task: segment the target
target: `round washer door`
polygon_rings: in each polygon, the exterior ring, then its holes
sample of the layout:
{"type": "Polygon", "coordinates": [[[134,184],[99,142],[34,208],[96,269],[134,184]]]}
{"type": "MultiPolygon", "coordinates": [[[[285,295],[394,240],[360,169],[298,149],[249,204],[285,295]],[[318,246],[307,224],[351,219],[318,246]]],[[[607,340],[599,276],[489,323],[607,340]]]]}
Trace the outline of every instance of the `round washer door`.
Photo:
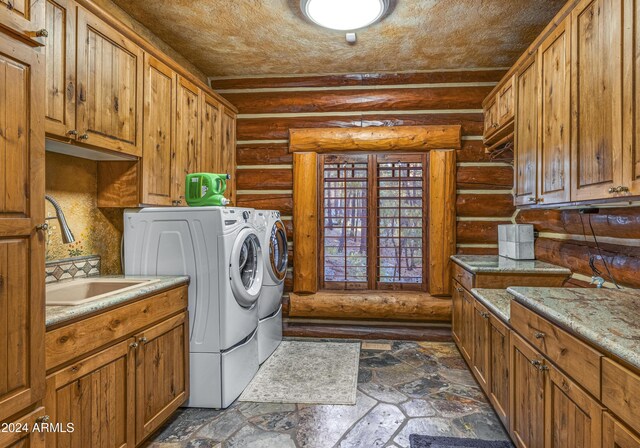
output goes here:
{"type": "Polygon", "coordinates": [[[260,294],[263,282],[263,274],[262,251],[258,236],[252,229],[246,228],[239,232],[231,252],[230,267],[230,275],[231,287],[235,298],[238,303],[245,308],[249,308],[254,305],[260,294]]]}
{"type": "Polygon", "coordinates": [[[273,226],[269,238],[269,258],[268,262],[269,272],[274,281],[279,283],[283,281],[286,275],[288,260],[288,249],[286,231],[284,224],[280,221],[276,221],[273,226]]]}

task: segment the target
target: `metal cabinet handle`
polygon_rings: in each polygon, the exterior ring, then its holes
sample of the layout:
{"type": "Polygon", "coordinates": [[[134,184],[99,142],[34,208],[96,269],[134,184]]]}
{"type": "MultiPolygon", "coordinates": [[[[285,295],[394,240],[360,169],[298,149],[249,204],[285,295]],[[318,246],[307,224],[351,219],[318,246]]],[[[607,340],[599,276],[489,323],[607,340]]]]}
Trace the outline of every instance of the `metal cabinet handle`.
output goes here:
{"type": "Polygon", "coordinates": [[[140,345],[136,342],[134,342],[130,344],[129,347],[132,348],[136,348],[140,345]]]}
{"type": "Polygon", "coordinates": [[[465,290],[461,287],[456,287],[456,289],[458,292],[462,292],[465,290]]]}
{"type": "Polygon", "coordinates": [[[78,138],[80,140],[87,140],[89,139],[89,135],[86,133],[79,135],[78,138]]]}
{"type": "Polygon", "coordinates": [[[74,129],[72,130],[68,130],[66,134],[72,136],[76,136],[78,135],[78,131],[74,129]]]}
{"type": "Polygon", "coordinates": [[[148,341],[149,340],[145,337],[141,337],[140,339],[139,337],[139,342],[143,344],[146,344],[148,341]]]}
{"type": "Polygon", "coordinates": [[[38,417],[36,420],[37,423],[46,423],[50,421],[50,416],[48,415],[45,415],[38,417]]]}
{"type": "Polygon", "coordinates": [[[536,339],[543,339],[545,337],[545,333],[541,332],[537,332],[533,334],[536,339]]]}
{"type": "Polygon", "coordinates": [[[49,224],[46,222],[43,223],[36,226],[36,230],[41,231],[47,231],[49,227],[49,224]]]}
{"type": "Polygon", "coordinates": [[[608,193],[612,194],[617,192],[617,188],[615,187],[611,187],[608,189],[608,193]]]}
{"type": "Polygon", "coordinates": [[[530,197],[528,197],[528,201],[532,203],[533,203],[537,202],[536,198],[532,196],[530,197]]]}
{"type": "Polygon", "coordinates": [[[49,34],[47,30],[45,29],[41,29],[35,32],[35,34],[36,37],[45,37],[45,38],[49,36],[49,34]]]}
{"type": "Polygon", "coordinates": [[[629,188],[625,186],[619,186],[617,190],[618,190],[619,193],[624,193],[629,192],[629,188]]]}

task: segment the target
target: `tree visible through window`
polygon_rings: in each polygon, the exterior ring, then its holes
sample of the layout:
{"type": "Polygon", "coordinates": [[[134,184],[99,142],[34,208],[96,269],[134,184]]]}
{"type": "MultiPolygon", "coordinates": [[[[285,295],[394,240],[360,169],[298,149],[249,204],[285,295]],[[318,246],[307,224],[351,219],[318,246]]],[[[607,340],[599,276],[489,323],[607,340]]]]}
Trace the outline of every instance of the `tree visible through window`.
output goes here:
{"type": "Polygon", "coordinates": [[[320,245],[322,257],[321,270],[322,286],[326,289],[393,289],[426,290],[426,263],[425,257],[426,235],[424,231],[426,220],[426,197],[425,190],[426,155],[323,155],[321,161],[321,240],[320,245]]]}

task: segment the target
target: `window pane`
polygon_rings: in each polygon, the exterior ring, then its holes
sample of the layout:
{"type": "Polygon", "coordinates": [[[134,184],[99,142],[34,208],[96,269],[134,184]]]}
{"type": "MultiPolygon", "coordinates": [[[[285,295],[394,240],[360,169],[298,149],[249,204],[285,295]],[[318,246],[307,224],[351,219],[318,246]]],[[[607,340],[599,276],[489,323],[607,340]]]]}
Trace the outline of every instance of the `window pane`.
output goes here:
{"type": "Polygon", "coordinates": [[[422,283],[423,254],[423,168],[420,162],[398,162],[378,163],[378,180],[377,184],[378,202],[378,281],[385,283],[422,283]]]}
{"type": "Polygon", "coordinates": [[[368,281],[367,275],[368,237],[367,231],[368,223],[368,163],[355,161],[342,163],[324,163],[323,170],[323,210],[324,236],[323,240],[324,258],[324,282],[351,282],[356,283],[368,281]]]}

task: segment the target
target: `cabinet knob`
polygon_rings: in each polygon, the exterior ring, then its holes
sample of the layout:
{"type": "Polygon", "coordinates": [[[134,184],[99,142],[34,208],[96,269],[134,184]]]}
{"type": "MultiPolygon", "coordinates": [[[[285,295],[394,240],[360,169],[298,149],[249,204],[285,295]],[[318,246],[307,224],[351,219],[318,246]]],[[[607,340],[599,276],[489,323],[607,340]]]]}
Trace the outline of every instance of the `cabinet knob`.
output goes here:
{"type": "Polygon", "coordinates": [[[463,288],[461,287],[456,287],[456,290],[459,292],[463,292],[463,288]]]}
{"type": "Polygon", "coordinates": [[[485,312],[482,312],[481,315],[484,319],[489,319],[490,316],[489,313],[485,312]]]}
{"type": "Polygon", "coordinates": [[[532,203],[538,202],[537,201],[535,197],[534,197],[528,197],[528,201],[532,203]]]}
{"type": "Polygon", "coordinates": [[[146,344],[148,341],[149,340],[145,337],[141,337],[140,339],[139,337],[139,342],[143,344],[146,344]]]}
{"type": "Polygon", "coordinates": [[[47,231],[49,227],[49,224],[46,222],[43,223],[38,225],[36,225],[36,230],[41,231],[47,231]]]}
{"type": "Polygon", "coordinates": [[[49,415],[45,415],[38,417],[36,420],[36,422],[40,424],[42,423],[46,423],[50,421],[50,419],[49,415]]]}
{"type": "Polygon", "coordinates": [[[72,136],[76,136],[78,135],[78,131],[74,129],[75,130],[70,130],[65,134],[72,136]]]}
{"type": "Polygon", "coordinates": [[[137,348],[139,344],[136,342],[134,342],[130,344],[129,347],[132,348],[137,348]]]}
{"type": "Polygon", "coordinates": [[[49,34],[47,30],[45,29],[41,29],[35,32],[36,37],[45,37],[45,38],[49,36],[49,34]]]}
{"type": "Polygon", "coordinates": [[[89,135],[86,133],[79,135],[78,138],[80,140],[87,140],[89,139],[89,135]]]}
{"type": "Polygon", "coordinates": [[[537,332],[533,334],[536,339],[543,339],[545,337],[545,333],[541,332],[537,332]]]}
{"type": "Polygon", "coordinates": [[[619,186],[617,189],[619,193],[625,193],[629,192],[629,188],[625,186],[619,186]]]}

